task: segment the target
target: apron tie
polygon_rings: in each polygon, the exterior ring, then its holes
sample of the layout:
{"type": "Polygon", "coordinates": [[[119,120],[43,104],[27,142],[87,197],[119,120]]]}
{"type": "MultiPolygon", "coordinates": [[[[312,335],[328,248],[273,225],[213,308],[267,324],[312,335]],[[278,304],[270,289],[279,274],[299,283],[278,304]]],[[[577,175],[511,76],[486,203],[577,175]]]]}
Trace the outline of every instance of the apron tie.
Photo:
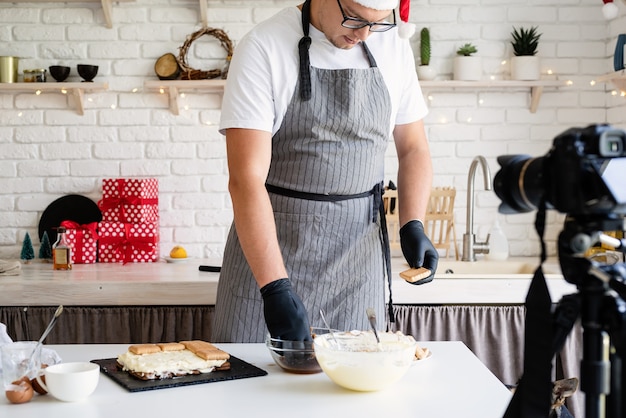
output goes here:
{"type": "Polygon", "coordinates": [[[307,101],[311,99],[311,83],[310,68],[309,49],[312,41],[309,35],[309,24],[310,4],[310,0],[308,0],[303,4],[302,13],[302,24],[304,35],[300,40],[298,44],[299,60],[300,95],[300,96],[303,101],[307,101]]]}
{"type": "Polygon", "coordinates": [[[389,294],[388,305],[389,322],[394,323],[393,303],[392,296],[392,281],[391,264],[390,245],[383,198],[384,190],[384,184],[381,182],[374,187],[374,217],[373,221],[375,222],[376,213],[378,210],[381,226],[381,234],[387,280],[389,294]]]}

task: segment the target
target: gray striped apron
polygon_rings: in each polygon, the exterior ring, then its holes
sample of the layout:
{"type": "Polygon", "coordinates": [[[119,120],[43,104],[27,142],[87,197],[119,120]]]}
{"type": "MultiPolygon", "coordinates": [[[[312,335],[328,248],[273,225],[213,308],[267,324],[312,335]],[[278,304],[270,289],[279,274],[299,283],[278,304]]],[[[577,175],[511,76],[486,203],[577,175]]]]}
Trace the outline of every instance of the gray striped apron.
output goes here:
{"type": "MultiPolygon", "coordinates": [[[[366,46],[362,43],[366,58],[370,60],[370,68],[332,70],[309,67],[310,85],[310,100],[303,100],[299,93],[303,84],[301,76],[280,128],[272,139],[272,157],[267,182],[267,186],[274,213],[279,244],[292,285],[307,309],[311,326],[323,326],[319,312],[322,308],[331,327],[344,330],[369,328],[365,308],[374,307],[381,324],[385,323],[385,276],[389,266],[385,264],[386,233],[383,229],[384,219],[381,215],[384,154],[387,145],[391,103],[383,78],[366,46]]],[[[262,301],[258,287],[244,256],[233,224],[227,240],[218,288],[215,318],[211,337],[214,342],[263,342],[266,332],[262,301]]],[[[308,37],[308,12],[303,8],[303,27],[308,37]]]]}

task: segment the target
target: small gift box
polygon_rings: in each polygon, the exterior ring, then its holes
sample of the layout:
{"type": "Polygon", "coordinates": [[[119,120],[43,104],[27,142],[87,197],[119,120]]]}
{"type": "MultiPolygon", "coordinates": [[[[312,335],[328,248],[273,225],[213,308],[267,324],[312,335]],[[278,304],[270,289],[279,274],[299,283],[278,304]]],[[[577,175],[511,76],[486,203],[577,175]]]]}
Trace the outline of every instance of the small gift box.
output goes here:
{"type": "Polygon", "coordinates": [[[153,262],[158,261],[159,255],[159,229],[157,223],[150,223],[132,224],[119,222],[100,221],[98,230],[99,234],[98,245],[99,251],[98,260],[102,263],[153,262]]]}
{"type": "Polygon", "coordinates": [[[97,203],[102,212],[103,220],[108,221],[130,223],[136,224],[157,222],[159,218],[158,203],[158,179],[154,178],[150,178],[138,179],[103,179],[102,190],[103,188],[103,198],[97,203]]]}
{"type": "Polygon", "coordinates": [[[98,238],[97,229],[97,223],[95,222],[81,225],[73,221],[68,220],[61,222],[60,226],[65,227],[66,231],[65,235],[68,246],[70,247],[72,263],[77,264],[89,264],[97,262],[97,242],[98,238]]]}

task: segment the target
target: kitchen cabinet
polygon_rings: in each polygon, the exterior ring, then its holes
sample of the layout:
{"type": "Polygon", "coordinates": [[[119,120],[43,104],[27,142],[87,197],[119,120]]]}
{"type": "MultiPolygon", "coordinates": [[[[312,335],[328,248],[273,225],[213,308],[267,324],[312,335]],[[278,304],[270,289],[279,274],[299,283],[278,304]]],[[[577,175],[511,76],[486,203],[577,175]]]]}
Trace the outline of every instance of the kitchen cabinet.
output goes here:
{"type": "MultiPolygon", "coordinates": [[[[136,0],[63,0],[64,3],[79,2],[83,3],[88,2],[101,2],[102,8],[104,15],[105,20],[105,24],[107,28],[112,28],[112,13],[113,3],[128,2],[136,0]]],[[[12,0],[0,0],[0,2],[5,3],[58,3],[58,0],[22,0],[18,1],[12,0]]]]}
{"type": "Polygon", "coordinates": [[[52,93],[71,94],[74,96],[76,104],[76,110],[79,115],[84,115],[84,92],[98,92],[108,90],[108,83],[82,82],[73,82],[27,83],[19,82],[17,83],[0,83],[0,94],[4,94],[18,92],[31,92],[38,95],[44,93],[52,93]]]}
{"type": "Polygon", "coordinates": [[[510,90],[529,89],[531,97],[529,108],[531,113],[535,113],[538,107],[541,96],[545,88],[556,88],[571,85],[571,81],[553,80],[519,81],[509,80],[479,81],[441,80],[442,81],[434,80],[436,81],[421,81],[420,84],[425,95],[431,90],[455,90],[459,89],[472,90],[494,89],[501,90],[510,90]]]}
{"type": "Polygon", "coordinates": [[[596,82],[612,83],[614,85],[623,92],[626,92],[626,70],[625,69],[619,71],[611,73],[606,74],[596,78],[596,82]]]}
{"type": "Polygon", "coordinates": [[[148,90],[157,90],[162,94],[168,94],[169,100],[169,107],[171,112],[176,115],[180,115],[180,110],[179,99],[181,91],[201,91],[223,95],[223,93],[226,80],[222,79],[211,79],[209,80],[149,80],[144,82],[144,88],[148,90]]]}

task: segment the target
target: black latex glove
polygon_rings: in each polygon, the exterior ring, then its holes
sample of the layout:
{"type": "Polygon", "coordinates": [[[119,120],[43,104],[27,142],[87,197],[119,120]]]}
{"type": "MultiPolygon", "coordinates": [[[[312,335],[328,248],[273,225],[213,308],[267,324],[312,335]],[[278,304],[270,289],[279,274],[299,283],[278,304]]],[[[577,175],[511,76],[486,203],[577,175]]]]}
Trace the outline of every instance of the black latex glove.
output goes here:
{"type": "Polygon", "coordinates": [[[288,279],[280,279],[263,286],[260,290],[264,304],[264,312],[265,320],[268,330],[273,338],[279,338],[292,341],[308,341],[312,340],[311,332],[307,313],[306,309],[298,295],[294,292],[288,279]]]}
{"type": "Polygon", "coordinates": [[[412,284],[418,285],[427,283],[433,280],[438,264],[439,255],[429,238],[425,234],[423,226],[421,222],[416,219],[405,224],[400,230],[400,241],[403,254],[410,267],[415,268],[424,267],[431,270],[431,275],[412,284]]]}

